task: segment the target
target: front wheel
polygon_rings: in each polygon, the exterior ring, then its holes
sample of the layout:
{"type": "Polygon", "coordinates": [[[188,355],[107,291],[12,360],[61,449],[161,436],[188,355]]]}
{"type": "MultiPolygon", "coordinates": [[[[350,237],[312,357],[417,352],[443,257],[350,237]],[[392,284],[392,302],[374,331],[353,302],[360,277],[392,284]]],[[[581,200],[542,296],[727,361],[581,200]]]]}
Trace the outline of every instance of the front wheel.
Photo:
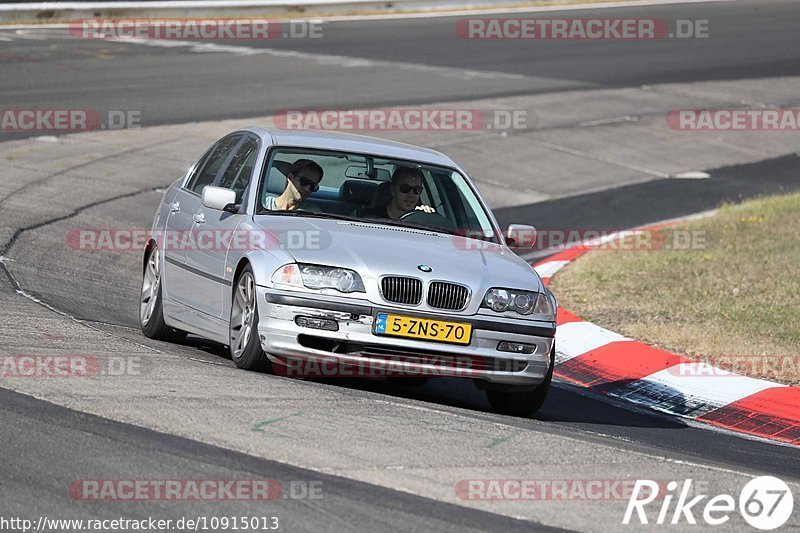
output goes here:
{"type": "Polygon", "coordinates": [[[186,332],[168,326],[164,321],[162,299],[160,250],[155,244],[148,254],[143,274],[142,286],[140,296],[140,308],[139,313],[141,330],[146,337],[164,341],[177,342],[186,337],[186,332]]]}
{"type": "Polygon", "coordinates": [[[492,408],[498,413],[516,416],[529,416],[535,414],[543,405],[549,392],[552,378],[554,363],[555,345],[552,349],[550,357],[550,366],[543,382],[534,389],[522,391],[504,391],[486,390],[487,398],[492,408]]]}
{"type": "Polygon", "coordinates": [[[268,370],[271,366],[262,349],[258,337],[257,329],[259,320],[256,299],[256,289],[255,282],[251,267],[247,265],[234,283],[229,327],[230,349],[231,358],[237,367],[246,370],[268,370]]]}

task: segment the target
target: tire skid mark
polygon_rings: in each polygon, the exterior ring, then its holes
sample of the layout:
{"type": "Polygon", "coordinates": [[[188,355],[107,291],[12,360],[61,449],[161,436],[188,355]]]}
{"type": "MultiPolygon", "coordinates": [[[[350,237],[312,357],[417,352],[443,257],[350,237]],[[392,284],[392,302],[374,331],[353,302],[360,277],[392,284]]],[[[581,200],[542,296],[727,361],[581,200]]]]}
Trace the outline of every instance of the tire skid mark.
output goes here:
{"type": "MultiPolygon", "coordinates": [[[[177,139],[172,141],[165,141],[153,143],[143,146],[129,149],[99,157],[83,163],[67,168],[37,179],[25,184],[18,188],[13,190],[3,198],[0,198],[0,206],[10,198],[30,187],[42,184],[51,179],[61,176],[78,169],[82,168],[116,157],[129,154],[177,141],[177,139]]],[[[0,253],[0,255],[4,254],[11,245],[7,245],[0,253]]]]}
{"type": "MultiPolygon", "coordinates": [[[[69,213],[24,227],[18,228],[9,240],[0,250],[0,255],[3,259],[0,263],[0,268],[6,275],[15,291],[27,295],[14,276],[8,269],[6,262],[12,260],[7,255],[20,236],[27,231],[34,230],[55,223],[63,221],[78,215],[84,211],[111,202],[155,191],[164,186],[155,186],[137,190],[97,201],[78,207],[69,213]]],[[[38,297],[34,296],[36,303],[41,304],[50,309],[65,314],[40,301],[38,297]]]]}

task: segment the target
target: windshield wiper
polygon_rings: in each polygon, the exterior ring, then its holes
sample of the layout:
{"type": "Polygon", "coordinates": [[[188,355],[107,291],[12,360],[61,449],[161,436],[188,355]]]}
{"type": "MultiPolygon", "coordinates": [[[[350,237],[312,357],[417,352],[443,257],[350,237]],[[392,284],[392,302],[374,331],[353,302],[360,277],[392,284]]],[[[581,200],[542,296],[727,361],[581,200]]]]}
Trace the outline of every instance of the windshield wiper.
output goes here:
{"type": "Polygon", "coordinates": [[[314,218],[324,218],[353,221],[362,221],[362,219],[346,215],[305,210],[300,209],[294,210],[269,210],[265,209],[258,212],[257,215],[268,215],[291,216],[300,216],[314,218]]]}
{"type": "MultiPolygon", "coordinates": [[[[313,218],[321,218],[350,221],[365,224],[386,225],[396,227],[402,227],[412,229],[416,229],[429,232],[464,237],[463,233],[457,230],[452,229],[389,218],[369,217],[360,217],[331,213],[304,210],[300,209],[288,211],[284,210],[270,210],[265,209],[257,213],[257,215],[298,216],[313,218]]],[[[489,242],[496,242],[490,239],[489,242]]]]}
{"type": "Polygon", "coordinates": [[[401,220],[388,218],[372,218],[370,219],[360,219],[361,222],[389,225],[389,226],[410,228],[411,229],[417,229],[434,233],[442,233],[450,235],[456,235],[460,234],[456,231],[441,227],[442,226],[436,226],[401,220]]]}

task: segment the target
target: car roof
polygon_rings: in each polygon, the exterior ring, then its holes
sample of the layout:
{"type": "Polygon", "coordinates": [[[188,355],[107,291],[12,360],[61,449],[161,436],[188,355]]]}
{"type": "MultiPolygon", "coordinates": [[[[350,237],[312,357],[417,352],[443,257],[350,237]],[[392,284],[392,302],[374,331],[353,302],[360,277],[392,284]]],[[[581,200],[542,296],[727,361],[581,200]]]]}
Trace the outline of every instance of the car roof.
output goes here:
{"type": "Polygon", "coordinates": [[[366,154],[376,155],[389,158],[411,160],[431,164],[457,168],[461,168],[448,157],[437,151],[399,142],[360,135],[329,131],[303,130],[289,130],[252,126],[244,129],[262,137],[273,145],[335,150],[366,154]]]}

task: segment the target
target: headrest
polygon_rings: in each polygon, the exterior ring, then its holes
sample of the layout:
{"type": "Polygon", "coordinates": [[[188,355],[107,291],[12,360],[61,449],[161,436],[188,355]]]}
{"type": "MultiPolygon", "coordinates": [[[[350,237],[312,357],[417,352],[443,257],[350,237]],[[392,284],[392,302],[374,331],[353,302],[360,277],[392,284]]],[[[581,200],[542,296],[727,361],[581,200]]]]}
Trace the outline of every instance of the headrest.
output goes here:
{"type": "Polygon", "coordinates": [[[286,188],[287,182],[287,174],[292,165],[291,163],[278,160],[274,160],[270,168],[265,189],[265,192],[272,195],[279,195],[283,193],[286,188]]]}
{"type": "Polygon", "coordinates": [[[344,181],[341,187],[339,196],[340,200],[349,203],[353,203],[361,205],[371,205],[373,197],[378,186],[377,182],[359,179],[352,179],[344,181]]]}
{"type": "Polygon", "coordinates": [[[385,181],[380,184],[377,188],[374,195],[371,207],[374,209],[378,209],[382,208],[386,206],[390,203],[391,199],[391,189],[390,191],[391,181],[385,181]]]}

